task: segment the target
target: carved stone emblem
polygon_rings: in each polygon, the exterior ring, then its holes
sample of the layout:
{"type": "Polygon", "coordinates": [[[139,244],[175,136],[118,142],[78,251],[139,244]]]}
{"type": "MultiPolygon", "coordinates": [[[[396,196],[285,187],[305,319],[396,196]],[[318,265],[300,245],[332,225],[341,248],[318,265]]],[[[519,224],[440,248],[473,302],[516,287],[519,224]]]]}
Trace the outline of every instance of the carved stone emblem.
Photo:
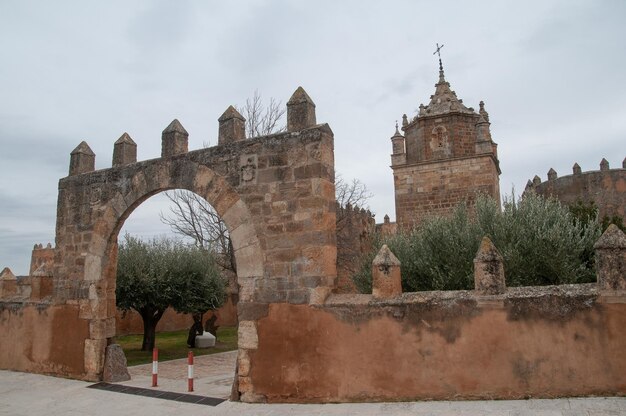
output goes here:
{"type": "Polygon", "coordinates": [[[98,185],[92,185],[89,192],[89,204],[93,206],[98,204],[101,202],[102,194],[102,190],[100,186],[98,185]]]}
{"type": "Polygon", "coordinates": [[[248,184],[253,183],[256,179],[257,161],[256,154],[251,156],[242,156],[241,161],[240,173],[241,175],[241,182],[244,184],[248,184]]]}

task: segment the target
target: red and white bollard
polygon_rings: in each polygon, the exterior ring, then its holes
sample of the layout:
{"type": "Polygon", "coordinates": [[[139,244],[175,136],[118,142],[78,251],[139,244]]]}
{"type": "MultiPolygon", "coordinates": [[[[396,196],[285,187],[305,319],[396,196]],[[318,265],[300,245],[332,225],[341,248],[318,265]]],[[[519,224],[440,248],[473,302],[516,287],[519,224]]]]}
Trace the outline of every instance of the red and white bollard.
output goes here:
{"type": "Polygon", "coordinates": [[[188,354],[188,389],[189,393],[194,391],[193,384],[194,371],[193,364],[193,360],[194,356],[193,355],[193,351],[189,351],[188,354]]]}
{"type": "Polygon", "coordinates": [[[158,369],[158,349],[154,347],[153,352],[152,373],[152,387],[157,387],[158,369]]]}

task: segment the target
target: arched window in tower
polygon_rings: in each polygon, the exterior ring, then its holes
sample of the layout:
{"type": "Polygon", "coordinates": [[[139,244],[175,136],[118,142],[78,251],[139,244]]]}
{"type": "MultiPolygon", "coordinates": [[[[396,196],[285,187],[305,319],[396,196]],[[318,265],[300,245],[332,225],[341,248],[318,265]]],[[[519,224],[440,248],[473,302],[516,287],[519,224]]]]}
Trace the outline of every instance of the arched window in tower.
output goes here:
{"type": "Polygon", "coordinates": [[[431,137],[430,145],[432,154],[434,159],[440,159],[447,158],[451,156],[449,139],[447,129],[443,126],[437,126],[432,130],[431,137]]]}

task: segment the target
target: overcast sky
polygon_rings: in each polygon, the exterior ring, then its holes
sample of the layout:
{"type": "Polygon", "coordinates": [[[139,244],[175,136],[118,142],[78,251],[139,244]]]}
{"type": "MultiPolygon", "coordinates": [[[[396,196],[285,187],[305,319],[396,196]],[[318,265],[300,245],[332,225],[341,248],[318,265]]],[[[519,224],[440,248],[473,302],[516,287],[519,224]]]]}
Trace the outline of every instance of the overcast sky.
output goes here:
{"type": "MultiPolygon", "coordinates": [[[[493,139],[499,144],[501,193],[522,192],[527,180],[538,173],[544,181],[551,166],[562,176],[570,173],[575,161],[585,170],[597,170],[604,156],[612,167],[621,167],[626,151],[626,1],[610,1],[336,1],[24,1],[1,0],[0,5],[0,167],[0,267],[9,266],[17,274],[27,274],[32,244],[54,242],[58,179],[67,175],[71,150],[85,139],[96,154],[96,169],[110,168],[114,141],[127,131],[138,145],[138,160],[160,157],[161,131],[176,117],[188,131],[190,150],[217,143],[217,119],[229,105],[242,105],[254,92],[286,102],[300,84],[317,104],[317,121],[330,124],[335,136],[336,170],[347,179],[360,178],[375,195],[369,204],[379,223],[386,213],[395,218],[389,139],[403,113],[413,116],[420,103],[428,103],[438,77],[435,43],[443,44],[442,57],[447,80],[467,106],[477,107],[483,99],[489,112],[493,139]]],[[[157,215],[164,207],[156,195],[135,211],[125,225],[127,230],[145,236],[166,232],[157,215]]]]}

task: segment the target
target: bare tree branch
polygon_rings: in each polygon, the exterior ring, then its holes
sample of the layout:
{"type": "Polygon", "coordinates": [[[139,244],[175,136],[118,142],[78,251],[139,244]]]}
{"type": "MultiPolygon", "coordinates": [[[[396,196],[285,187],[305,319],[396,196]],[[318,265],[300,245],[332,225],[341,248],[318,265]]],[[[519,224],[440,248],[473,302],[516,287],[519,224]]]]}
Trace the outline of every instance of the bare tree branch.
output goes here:
{"type": "Polygon", "coordinates": [[[163,223],[170,226],[173,232],[190,238],[194,241],[195,245],[215,253],[217,262],[223,269],[235,271],[234,262],[232,258],[232,246],[226,225],[208,202],[197,194],[183,190],[165,191],[166,196],[171,202],[169,215],[160,214],[160,218],[163,223]]]}
{"type": "Polygon", "coordinates": [[[286,112],[286,107],[280,102],[271,97],[268,105],[264,105],[261,95],[255,90],[253,97],[247,99],[245,105],[237,109],[246,120],[246,131],[249,138],[267,135],[280,132],[285,131],[286,127],[284,121],[284,116],[286,112]]]}
{"type": "Polygon", "coordinates": [[[364,209],[368,208],[367,203],[373,196],[365,184],[356,178],[351,180],[350,182],[346,182],[340,174],[336,174],[335,178],[336,200],[342,208],[348,205],[352,207],[359,207],[364,209]]]}
{"type": "MultiPolygon", "coordinates": [[[[236,271],[232,242],[225,224],[210,204],[203,198],[196,194],[184,190],[166,191],[166,196],[172,203],[168,216],[161,213],[160,218],[163,223],[170,226],[174,233],[185,236],[193,240],[197,246],[216,253],[217,263],[225,270],[236,271]]],[[[237,109],[246,119],[246,129],[248,137],[254,137],[272,134],[286,130],[284,119],[286,108],[280,101],[270,98],[268,105],[264,104],[261,96],[257,89],[252,97],[247,99],[245,105],[237,109]]],[[[209,144],[204,142],[203,146],[207,148],[209,144]]]]}

